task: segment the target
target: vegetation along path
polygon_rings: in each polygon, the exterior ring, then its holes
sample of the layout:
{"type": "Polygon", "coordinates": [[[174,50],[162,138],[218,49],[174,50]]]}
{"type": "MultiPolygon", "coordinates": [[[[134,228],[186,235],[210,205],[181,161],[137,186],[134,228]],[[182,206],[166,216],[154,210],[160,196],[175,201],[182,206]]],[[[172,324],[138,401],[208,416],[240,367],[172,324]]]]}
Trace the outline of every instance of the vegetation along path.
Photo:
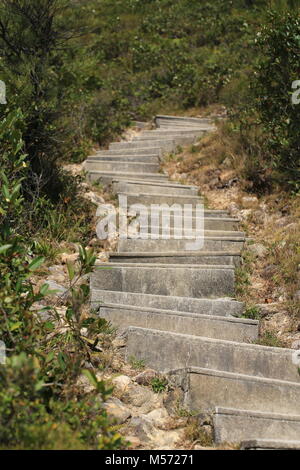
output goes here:
{"type": "MultiPolygon", "coordinates": [[[[186,240],[119,239],[117,252],[110,254],[110,269],[100,269],[104,263],[98,263],[91,279],[92,301],[101,316],[127,332],[126,354],[144,360],[147,365],[165,374],[184,390],[184,405],[190,411],[212,414],[215,443],[220,444],[226,442],[241,444],[242,448],[300,448],[300,393],[299,373],[294,358],[295,350],[257,345],[259,321],[242,318],[244,304],[235,300],[235,269],[240,263],[240,256],[245,240],[244,234],[238,231],[239,220],[230,217],[227,211],[204,209],[204,247],[197,251],[185,251],[186,240]]],[[[170,182],[165,174],[160,173],[160,162],[164,154],[174,152],[178,146],[192,143],[214,128],[209,119],[156,116],[154,129],[144,129],[129,142],[125,141],[110,144],[109,150],[98,152],[87,159],[85,166],[91,180],[111,183],[115,194],[126,195],[130,204],[195,203],[202,201],[196,187],[170,182]]],[[[174,218],[169,225],[174,229],[174,218]]]]}

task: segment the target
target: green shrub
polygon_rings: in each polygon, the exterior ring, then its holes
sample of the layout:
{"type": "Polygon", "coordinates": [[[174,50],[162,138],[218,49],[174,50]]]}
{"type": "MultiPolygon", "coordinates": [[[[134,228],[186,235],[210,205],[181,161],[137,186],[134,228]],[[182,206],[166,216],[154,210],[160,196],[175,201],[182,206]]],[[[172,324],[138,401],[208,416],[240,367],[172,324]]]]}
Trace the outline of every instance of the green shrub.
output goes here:
{"type": "Polygon", "coordinates": [[[156,393],[162,393],[167,390],[168,386],[168,382],[166,378],[157,377],[153,379],[152,378],[151,384],[152,390],[156,393]]]}
{"type": "Polygon", "coordinates": [[[298,189],[300,174],[300,146],[298,136],[298,130],[300,115],[300,108],[292,103],[291,98],[293,81],[299,79],[299,70],[300,22],[298,13],[280,12],[271,12],[269,22],[262,30],[261,34],[257,39],[257,43],[262,50],[263,56],[258,65],[256,80],[254,84],[254,90],[256,98],[255,105],[266,139],[265,144],[269,165],[279,174],[279,178],[286,184],[298,189]]]}
{"type": "Polygon", "coordinates": [[[93,253],[80,246],[78,263],[68,264],[69,282],[64,319],[53,305],[43,306],[39,304],[51,295],[48,283],[36,289],[31,278],[44,262],[44,256],[33,256],[27,240],[23,234],[24,228],[15,223],[16,217],[23,215],[22,185],[27,167],[20,127],[22,116],[19,110],[7,115],[0,124],[0,140],[5,166],[1,171],[0,216],[0,325],[1,339],[5,344],[8,355],[7,364],[0,367],[0,411],[1,415],[0,432],[1,449],[117,449],[124,445],[122,439],[115,431],[106,415],[103,404],[112,391],[104,382],[98,381],[94,373],[101,362],[101,355],[96,347],[111,333],[110,325],[93,313],[83,315],[84,307],[89,297],[89,286],[82,280],[92,271],[96,258],[93,253]],[[95,388],[93,393],[87,395],[78,389],[77,382],[83,371],[95,388]],[[90,370],[82,371],[88,362],[90,370]]]}

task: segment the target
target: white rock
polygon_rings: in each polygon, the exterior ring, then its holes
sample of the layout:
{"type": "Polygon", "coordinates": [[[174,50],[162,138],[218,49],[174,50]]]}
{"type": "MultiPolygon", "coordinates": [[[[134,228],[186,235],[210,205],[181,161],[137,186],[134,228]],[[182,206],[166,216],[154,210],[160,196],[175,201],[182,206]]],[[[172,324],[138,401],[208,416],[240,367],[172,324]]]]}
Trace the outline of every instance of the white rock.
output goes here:
{"type": "Polygon", "coordinates": [[[123,391],[131,384],[131,378],[125,375],[120,375],[122,376],[115,377],[112,381],[113,384],[118,390],[123,391]]]}
{"type": "Polygon", "coordinates": [[[157,408],[161,408],[163,399],[160,394],[156,394],[149,389],[145,387],[133,384],[130,384],[127,388],[122,398],[124,402],[136,407],[140,408],[140,413],[146,414],[153,410],[157,408]]]}
{"type": "Polygon", "coordinates": [[[130,423],[130,428],[139,440],[143,442],[144,443],[146,443],[153,440],[155,435],[157,431],[150,419],[144,416],[140,416],[138,417],[133,417],[130,423]]]}
{"type": "Polygon", "coordinates": [[[291,346],[291,348],[296,350],[300,350],[300,340],[297,340],[293,342],[291,346]]]}
{"type": "Polygon", "coordinates": [[[88,200],[89,200],[96,205],[99,205],[105,203],[105,200],[100,196],[94,192],[93,191],[89,191],[85,193],[84,192],[83,197],[88,200]]]}
{"type": "Polygon", "coordinates": [[[257,257],[261,258],[265,256],[267,254],[268,250],[264,245],[257,243],[256,244],[252,244],[248,246],[248,250],[254,255],[257,257]]]}
{"type": "Polygon", "coordinates": [[[256,207],[258,204],[258,198],[255,196],[246,196],[242,198],[242,204],[244,208],[249,208],[256,207]]]}
{"type": "Polygon", "coordinates": [[[104,405],[104,407],[107,412],[108,416],[110,416],[114,418],[118,424],[122,424],[126,421],[131,417],[131,413],[130,411],[119,399],[115,398],[110,398],[104,405]]]}
{"type": "Polygon", "coordinates": [[[160,426],[164,424],[165,422],[169,417],[167,410],[164,408],[160,408],[152,411],[146,415],[148,419],[149,419],[152,421],[154,425],[159,427],[160,426]]]}
{"type": "Polygon", "coordinates": [[[61,255],[61,259],[62,263],[66,264],[69,263],[73,263],[77,261],[79,256],[78,253],[73,254],[63,253],[61,255]]]}

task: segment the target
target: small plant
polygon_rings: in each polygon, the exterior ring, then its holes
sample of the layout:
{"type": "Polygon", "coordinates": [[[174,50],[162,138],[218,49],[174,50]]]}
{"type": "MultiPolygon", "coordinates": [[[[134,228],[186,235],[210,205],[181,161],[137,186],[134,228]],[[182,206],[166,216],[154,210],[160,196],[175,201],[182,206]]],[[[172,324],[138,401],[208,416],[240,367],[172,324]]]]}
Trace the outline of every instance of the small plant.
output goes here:
{"type": "Polygon", "coordinates": [[[261,319],[260,308],[254,305],[255,306],[248,306],[246,310],[242,316],[240,317],[245,318],[246,318],[254,320],[259,320],[261,319]]]}
{"type": "Polygon", "coordinates": [[[185,439],[195,444],[201,445],[203,447],[212,447],[213,445],[213,441],[211,433],[208,432],[200,426],[198,417],[190,417],[188,420],[188,424],[185,430],[185,434],[184,435],[185,439]]]}
{"type": "Polygon", "coordinates": [[[199,146],[193,145],[190,147],[190,153],[195,154],[199,152],[200,150],[199,146]]]}
{"type": "Polygon", "coordinates": [[[58,246],[53,242],[52,242],[45,240],[39,239],[41,240],[35,240],[33,244],[33,250],[36,255],[39,255],[45,257],[46,261],[50,262],[50,261],[54,262],[57,258],[60,252],[60,250],[58,246]]]}
{"type": "Polygon", "coordinates": [[[166,378],[164,378],[156,377],[152,379],[151,384],[152,390],[156,393],[161,393],[165,392],[168,388],[168,382],[166,378]]]}
{"type": "Polygon", "coordinates": [[[97,181],[93,181],[92,184],[93,188],[94,188],[100,192],[103,192],[104,188],[103,182],[102,184],[101,182],[96,180],[97,181]]]}
{"type": "Polygon", "coordinates": [[[259,339],[257,342],[257,344],[265,346],[283,348],[287,347],[286,346],[285,342],[279,338],[278,337],[274,332],[270,331],[266,331],[259,339]]]}
{"type": "Polygon", "coordinates": [[[138,359],[134,356],[130,356],[129,358],[129,362],[132,368],[136,370],[141,370],[145,368],[145,361],[141,359],[138,359]]]}
{"type": "Polygon", "coordinates": [[[179,156],[175,153],[172,153],[168,154],[168,155],[164,157],[164,161],[169,162],[176,161],[178,157],[179,156]]]}

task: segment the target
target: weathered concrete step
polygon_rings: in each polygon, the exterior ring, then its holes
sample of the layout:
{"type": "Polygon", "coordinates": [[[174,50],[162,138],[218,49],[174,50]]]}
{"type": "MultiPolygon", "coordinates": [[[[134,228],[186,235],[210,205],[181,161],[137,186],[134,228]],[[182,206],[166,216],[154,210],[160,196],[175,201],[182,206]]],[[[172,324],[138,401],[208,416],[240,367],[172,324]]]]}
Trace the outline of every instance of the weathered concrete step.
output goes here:
{"type": "Polygon", "coordinates": [[[243,303],[229,298],[207,299],[200,299],[184,297],[159,295],[113,291],[97,289],[92,289],[91,296],[92,306],[97,309],[102,303],[110,303],[128,305],[139,307],[155,308],[176,311],[188,312],[209,315],[232,317],[231,316],[237,317],[241,316],[245,308],[243,303]]]}
{"type": "Polygon", "coordinates": [[[275,379],[257,377],[253,376],[227,372],[223,371],[192,367],[192,368],[172,372],[169,376],[183,383],[186,391],[185,396],[185,406],[191,411],[198,411],[209,412],[213,411],[216,407],[233,408],[242,408],[253,411],[284,413],[300,413],[300,383],[275,379]]]}
{"type": "Polygon", "coordinates": [[[123,149],[105,150],[96,152],[93,156],[104,156],[108,155],[108,156],[129,155],[154,155],[161,156],[161,150],[159,147],[155,147],[151,146],[153,147],[145,147],[141,149],[137,148],[130,148],[126,149],[126,153],[123,149]]]}
{"type": "MultiPolygon", "coordinates": [[[[171,123],[166,121],[159,123],[158,129],[165,130],[176,130],[177,128],[181,128],[182,126],[181,124],[171,123]]],[[[215,127],[213,126],[202,124],[207,128],[203,129],[203,130],[207,132],[210,132],[215,130],[215,127]]],[[[191,124],[189,127],[192,129],[199,129],[199,127],[200,126],[191,124]]]]}
{"type": "MultiPolygon", "coordinates": [[[[146,240],[142,239],[120,239],[118,243],[118,252],[160,252],[193,251],[191,244],[200,243],[201,240],[194,237],[185,237],[181,239],[176,239],[172,238],[168,239],[150,239],[146,240]]],[[[200,251],[201,249],[207,251],[230,251],[240,253],[244,246],[245,240],[244,238],[240,238],[234,237],[230,238],[224,237],[219,238],[215,237],[205,237],[203,241],[203,246],[199,245],[198,249],[195,244],[195,250],[200,251]]]]}
{"type": "Polygon", "coordinates": [[[126,329],[130,326],[137,326],[186,334],[192,334],[196,336],[203,336],[228,340],[233,341],[255,341],[258,337],[258,321],[207,315],[200,315],[195,313],[177,312],[159,309],[151,309],[143,307],[137,307],[125,305],[105,304],[100,306],[98,313],[100,317],[109,321],[120,330],[126,329]]]}
{"type": "Polygon", "coordinates": [[[87,160],[85,163],[85,169],[88,171],[112,171],[116,170],[124,172],[141,173],[153,173],[159,170],[159,163],[142,163],[122,161],[116,161],[118,162],[110,161],[99,161],[87,160]]]}
{"type": "MultiPolygon", "coordinates": [[[[144,135],[137,136],[133,138],[132,142],[135,142],[156,141],[160,139],[170,140],[174,140],[177,144],[191,144],[197,141],[198,138],[200,137],[199,134],[193,133],[195,134],[190,134],[184,133],[185,134],[176,133],[178,134],[172,133],[166,133],[162,134],[144,135]]],[[[204,134],[204,131],[201,133],[204,134]]]]}
{"type": "Polygon", "coordinates": [[[278,440],[256,439],[242,441],[240,446],[240,450],[300,450],[300,441],[286,440],[278,440]]]}
{"type": "MultiPolygon", "coordinates": [[[[221,217],[223,221],[223,219],[227,219],[231,222],[233,222],[237,223],[238,221],[238,219],[233,219],[228,217],[228,212],[223,210],[204,209],[204,217],[207,218],[220,219],[221,217]]],[[[192,217],[194,220],[196,211],[193,211],[192,214],[193,214],[192,217]]],[[[173,219],[173,217],[172,216],[171,219],[171,223],[173,219]]],[[[149,206],[149,211],[150,209],[150,204],[149,206]]],[[[223,230],[222,228],[219,230],[223,230]]],[[[218,229],[214,229],[212,230],[216,230],[218,229]]],[[[195,226],[195,225],[196,224],[192,225],[195,226]]]]}
{"type": "Polygon", "coordinates": [[[195,208],[197,204],[203,204],[204,199],[200,196],[186,195],[179,195],[175,196],[164,193],[159,194],[155,193],[148,194],[140,192],[135,193],[137,194],[125,193],[118,193],[127,197],[128,204],[144,204],[148,206],[153,204],[157,204],[159,205],[163,204],[167,204],[171,206],[174,204],[178,204],[182,205],[187,204],[192,204],[195,208]]]}
{"type": "Polygon", "coordinates": [[[142,180],[155,181],[167,181],[167,177],[165,175],[156,173],[138,173],[117,171],[103,171],[89,170],[88,175],[89,180],[93,182],[96,181],[100,181],[104,183],[110,183],[116,178],[120,179],[124,178],[125,179],[135,178],[138,177],[142,180]]]}
{"type": "Polygon", "coordinates": [[[161,140],[137,141],[123,142],[119,142],[111,143],[109,147],[110,150],[123,150],[132,149],[155,148],[159,148],[163,150],[164,151],[172,151],[175,149],[176,145],[175,140],[159,139],[161,140]]]}
{"type": "Polygon", "coordinates": [[[211,297],[234,296],[234,284],[235,276],[233,266],[186,265],[152,264],[115,264],[99,263],[95,266],[95,270],[91,277],[91,285],[92,289],[96,289],[111,290],[160,295],[169,295],[183,297],[207,298],[211,297]]]}
{"type": "Polygon", "coordinates": [[[299,383],[300,379],[297,368],[293,362],[294,350],[270,347],[253,344],[234,342],[161,331],[133,327],[128,330],[127,352],[128,356],[134,356],[139,359],[143,359],[147,365],[163,372],[188,367],[198,367],[246,375],[290,381],[299,383]]]}
{"type": "MultiPolygon", "coordinates": [[[[218,239],[223,238],[232,239],[239,238],[245,240],[245,233],[243,232],[236,231],[214,230],[206,230],[204,229],[204,237],[207,238],[214,238],[218,239]]],[[[203,231],[200,231],[192,228],[190,229],[185,229],[184,234],[189,236],[200,235],[203,233],[203,231]]],[[[173,236],[175,232],[174,233],[174,228],[168,225],[165,226],[170,229],[170,233],[172,237],[173,236]]],[[[158,233],[162,233],[162,227],[160,226],[156,226],[154,225],[155,230],[159,229],[158,233]]],[[[145,225],[139,224],[140,229],[145,229],[148,227],[145,225]]]]}
{"type": "Polygon", "coordinates": [[[223,442],[231,442],[240,443],[245,440],[256,439],[290,441],[299,440],[300,432],[300,421],[299,408],[295,411],[294,415],[284,414],[257,412],[253,412],[242,409],[217,408],[214,414],[214,424],[215,442],[219,444],[223,442]]]}
{"type": "Polygon", "coordinates": [[[198,188],[193,187],[189,186],[177,185],[169,183],[149,183],[137,181],[113,181],[113,191],[116,193],[120,193],[124,192],[132,194],[136,194],[140,192],[146,194],[164,194],[166,193],[170,196],[176,196],[187,195],[198,196],[198,188]]]}
{"type": "Polygon", "coordinates": [[[141,253],[137,252],[127,253],[110,253],[110,260],[115,263],[139,263],[182,264],[194,264],[217,265],[230,265],[239,266],[241,262],[241,258],[238,253],[216,252],[206,252],[202,251],[198,252],[196,251],[188,252],[181,252],[147,253],[149,252],[141,253]]]}
{"type": "Polygon", "coordinates": [[[99,156],[91,156],[85,161],[88,162],[99,162],[103,161],[118,162],[128,161],[129,162],[134,162],[155,163],[159,163],[159,157],[156,155],[141,155],[135,154],[137,155],[115,155],[109,156],[111,155],[99,156]]]}
{"type": "Polygon", "coordinates": [[[142,131],[139,135],[150,134],[162,134],[170,132],[170,133],[183,134],[188,133],[186,134],[191,134],[199,132],[206,132],[208,127],[207,123],[203,123],[205,124],[200,124],[197,126],[190,126],[178,125],[173,129],[163,129],[159,127],[157,127],[153,129],[147,129],[142,131]]]}
{"type": "Polygon", "coordinates": [[[150,131],[145,131],[135,137],[135,140],[143,140],[149,138],[157,139],[157,137],[170,137],[185,136],[198,138],[204,135],[207,131],[205,127],[201,128],[203,129],[197,128],[181,128],[179,127],[174,130],[172,129],[158,129],[150,131]]]}
{"type": "Polygon", "coordinates": [[[206,126],[211,126],[212,124],[212,119],[208,118],[203,118],[181,117],[177,116],[161,115],[157,115],[155,118],[155,123],[158,127],[159,126],[164,123],[175,125],[179,124],[188,127],[192,125],[199,126],[208,125],[206,126]]]}
{"type": "MultiPolygon", "coordinates": [[[[238,230],[239,224],[241,222],[237,219],[226,217],[226,214],[216,214],[208,210],[204,210],[204,230],[221,231],[231,231],[238,230]]],[[[196,227],[196,220],[194,216],[191,223],[193,227],[196,227]]],[[[174,217],[171,217],[170,227],[172,228],[174,225],[174,217]]]]}

